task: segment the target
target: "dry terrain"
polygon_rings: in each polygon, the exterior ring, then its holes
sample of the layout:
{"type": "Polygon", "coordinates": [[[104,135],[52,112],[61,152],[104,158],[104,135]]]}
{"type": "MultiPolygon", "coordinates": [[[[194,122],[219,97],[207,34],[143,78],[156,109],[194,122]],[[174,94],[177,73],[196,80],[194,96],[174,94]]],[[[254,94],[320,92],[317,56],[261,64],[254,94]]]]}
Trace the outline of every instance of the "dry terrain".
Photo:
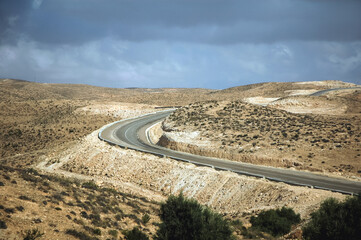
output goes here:
{"type": "MultiPolygon", "coordinates": [[[[342,109],[343,114],[297,114],[274,108],[286,105],[281,101],[277,101],[269,107],[258,106],[240,101],[209,101],[194,104],[178,109],[162,125],[164,133],[159,143],[170,148],[211,156],[252,163],[280,167],[291,167],[297,169],[333,173],[344,176],[351,176],[361,177],[361,115],[359,111],[361,107],[361,102],[353,102],[350,110],[346,103],[342,109]],[[355,104],[359,108],[354,108],[355,104]]],[[[320,102],[324,101],[323,97],[309,97],[307,104],[318,100],[314,98],[321,98],[320,102]]],[[[326,100],[336,104],[337,100],[326,100]]],[[[361,95],[359,90],[356,96],[361,95]]],[[[341,109],[331,109],[336,111],[341,109]]]]}
{"type": "Polygon", "coordinates": [[[243,98],[257,97],[272,98],[278,98],[291,96],[298,95],[306,95],[322,90],[336,88],[344,88],[353,87],[357,86],[357,85],[340,81],[328,80],[330,81],[299,82],[274,82],[254,84],[230,88],[218,91],[212,92],[211,95],[220,96],[227,99],[232,100],[243,98]]]}
{"type": "Polygon", "coordinates": [[[69,179],[69,175],[56,176],[44,171],[39,173],[32,169],[45,158],[58,155],[75,145],[90,133],[108,123],[124,118],[132,117],[157,110],[156,106],[175,105],[202,90],[168,89],[111,89],[80,85],[52,84],[42,84],[10,79],[2,79],[0,84],[0,221],[6,225],[6,229],[0,229],[0,239],[19,239],[28,230],[37,228],[45,234],[43,239],[77,239],[83,234],[102,239],[113,238],[115,234],[119,237],[123,236],[122,231],[130,229],[134,226],[138,226],[149,235],[154,234],[156,227],[152,222],[158,222],[158,203],[152,203],[145,199],[146,194],[135,196],[109,189],[91,189],[83,187],[83,183],[93,179],[88,176],[77,176],[69,179]],[[148,224],[142,223],[142,217],[147,213],[151,217],[148,224]],[[142,97],[145,93],[149,93],[149,102],[142,97]],[[175,100],[168,102],[163,99],[167,97],[175,100]],[[189,93],[189,97],[184,96],[189,93]]]}
{"type": "Polygon", "coordinates": [[[146,199],[119,192],[105,186],[100,188],[90,181],[81,181],[77,179],[66,178],[48,174],[41,174],[33,169],[23,169],[1,166],[0,184],[1,188],[0,203],[0,220],[6,224],[6,229],[0,229],[0,239],[19,239],[26,234],[26,230],[39,229],[44,235],[43,239],[114,239],[123,235],[122,230],[131,229],[135,226],[139,227],[145,232],[150,235],[154,234],[159,220],[158,214],[160,206],[155,202],[151,202],[146,199]],[[144,216],[150,216],[149,222],[143,221],[144,216]]]}
{"type": "MultiPolygon", "coordinates": [[[[77,239],[86,236],[96,239],[123,239],[123,231],[137,226],[150,236],[155,233],[159,219],[158,214],[160,201],[165,200],[170,193],[176,194],[182,191],[189,197],[193,197],[221,213],[229,219],[240,219],[247,223],[250,216],[262,210],[286,205],[292,207],[305,218],[327,197],[345,198],[340,194],[271,182],[178,162],[108,145],[97,138],[97,133],[102,126],[113,121],[156,111],[163,106],[182,106],[196,102],[210,100],[215,102],[193,104],[180,110],[176,115],[197,106],[200,110],[209,105],[208,114],[216,114],[215,108],[224,106],[219,110],[226,124],[211,126],[218,127],[229,126],[224,139],[219,138],[223,153],[231,152],[236,143],[230,143],[228,136],[233,137],[231,130],[234,124],[243,119],[231,118],[226,114],[240,114],[232,109],[232,104],[251,113],[256,110],[266,114],[276,112],[285,119],[292,117],[288,122],[294,132],[278,142],[291,141],[298,128],[292,125],[291,119],[300,125],[311,120],[314,116],[299,116],[279,110],[269,109],[243,103],[238,100],[254,97],[275,98],[271,101],[290,95],[288,91],[311,91],[349,85],[338,81],[321,84],[278,83],[253,85],[226,90],[188,89],[119,89],[103,88],[84,85],[54,84],[43,84],[3,78],[0,82],[0,227],[0,239],[20,239],[26,230],[37,229],[44,233],[43,239],[77,239]],[[143,221],[145,214],[150,216],[149,223],[143,221]],[[210,108],[209,103],[219,106],[210,108]]],[[[346,113],[354,115],[350,126],[350,118],[340,115],[335,116],[335,124],[342,124],[341,130],[331,125],[332,119],[326,118],[328,122],[323,123],[322,117],[317,117],[317,124],[324,124],[335,136],[346,137],[339,143],[330,142],[325,143],[314,134],[306,141],[304,137],[299,137],[299,142],[291,142],[296,145],[316,140],[314,149],[331,146],[356,146],[360,127],[352,123],[359,121],[359,114],[346,108],[346,113]]],[[[212,137],[203,136],[208,122],[199,122],[199,129],[187,119],[184,131],[193,133],[196,143],[214,144],[212,137]]],[[[318,151],[314,157],[300,158],[297,150],[297,162],[290,158],[290,164],[299,163],[299,168],[306,169],[314,168],[325,163],[318,163],[318,151]]],[[[356,158],[344,163],[346,167],[337,164],[335,170],[357,175],[359,167],[356,163],[358,153],[355,149],[349,153],[356,158]]],[[[253,148],[254,136],[254,128],[249,128],[252,148],[245,147],[243,151],[252,158],[262,151],[261,141],[266,142],[259,132],[259,142],[253,148]]],[[[347,95],[334,93],[331,97],[359,99],[359,94],[353,92],[347,95]]],[[[281,147],[286,154],[289,146],[273,146],[276,154],[281,147]]],[[[251,115],[247,121],[252,121],[255,128],[257,123],[251,115]]],[[[249,138],[245,136],[240,138],[243,144],[249,138]]],[[[171,126],[180,129],[184,126],[171,126]]],[[[163,133],[158,129],[159,136],[163,133]]],[[[277,105],[272,108],[282,108],[277,105]]]]}
{"type": "Polygon", "coordinates": [[[278,99],[269,103],[267,106],[283,110],[294,113],[309,113],[319,115],[345,115],[351,117],[354,115],[359,115],[361,112],[361,89],[351,89],[349,90],[335,91],[329,92],[321,96],[304,96],[300,95],[296,96],[291,96],[278,99]]]}
{"type": "Polygon", "coordinates": [[[110,184],[119,191],[129,193],[135,196],[144,196],[151,201],[162,201],[170,194],[177,194],[182,191],[185,196],[195,198],[201,203],[210,207],[221,213],[228,219],[234,220],[240,219],[247,224],[251,216],[263,210],[285,206],[292,207],[305,218],[318,207],[321,201],[329,197],[344,199],[343,195],[326,191],[292,186],[281,183],[274,183],[266,180],[238,175],[234,173],[216,170],[204,167],[196,167],[195,165],[150,155],[131,150],[127,150],[99,141],[97,137],[98,130],[83,139],[77,144],[61,153],[46,158],[36,167],[46,172],[55,173],[70,177],[90,177],[101,186],[110,184]]]}

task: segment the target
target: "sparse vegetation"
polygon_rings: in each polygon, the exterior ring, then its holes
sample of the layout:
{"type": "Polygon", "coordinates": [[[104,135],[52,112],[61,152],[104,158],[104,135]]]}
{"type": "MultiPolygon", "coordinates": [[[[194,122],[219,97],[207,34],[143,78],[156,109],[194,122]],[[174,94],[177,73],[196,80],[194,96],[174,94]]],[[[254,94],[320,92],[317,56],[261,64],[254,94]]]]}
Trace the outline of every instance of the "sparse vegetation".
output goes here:
{"type": "Polygon", "coordinates": [[[23,235],[24,235],[24,240],[35,240],[43,236],[45,234],[43,233],[39,230],[40,229],[34,228],[35,229],[28,230],[27,229],[23,235]]]}
{"type": "Polygon", "coordinates": [[[331,171],[336,171],[345,174],[358,175],[357,168],[361,162],[352,159],[352,163],[338,163],[334,166],[335,158],[343,160],[345,155],[354,157],[357,153],[356,149],[360,148],[361,128],[361,116],[332,116],[297,114],[267,107],[258,106],[240,101],[205,101],[191,104],[181,108],[171,114],[167,120],[163,123],[162,127],[169,139],[164,136],[160,139],[159,144],[169,148],[201,155],[228,159],[238,161],[284,167],[292,167],[316,171],[321,169],[331,171]],[[200,134],[194,140],[178,142],[172,141],[172,133],[184,132],[195,132],[200,134]]]}
{"type": "MultiPolygon", "coordinates": [[[[0,170],[4,170],[7,172],[12,172],[11,179],[6,180],[5,184],[15,179],[18,183],[17,188],[26,190],[26,196],[24,191],[20,191],[17,193],[11,193],[10,197],[19,203],[15,204],[0,204],[0,214],[12,215],[17,214],[13,219],[18,219],[19,213],[23,212],[27,214],[31,213],[35,217],[28,221],[37,224],[42,231],[49,231],[59,233],[64,232],[79,239],[104,239],[108,236],[119,236],[117,229],[122,225],[127,224],[145,225],[148,218],[157,219],[158,203],[147,201],[129,194],[122,193],[109,188],[105,190],[99,187],[93,188],[93,183],[83,182],[87,186],[92,186],[89,188],[85,187],[76,180],[69,178],[65,181],[63,177],[48,175],[39,172],[27,171],[6,166],[0,165],[0,170]],[[29,184],[26,180],[29,174],[37,179],[36,183],[31,183],[40,188],[35,187],[31,192],[27,192],[29,184]],[[58,224],[51,223],[38,215],[44,210],[52,215],[52,220],[58,224]],[[47,193],[42,192],[44,187],[48,189],[47,193]],[[30,203],[32,207],[25,207],[30,203]],[[67,226],[72,228],[64,228],[67,226]]],[[[0,228],[9,231],[15,226],[6,223],[4,219],[0,219],[0,228]]],[[[29,231],[28,236],[31,237],[37,233],[29,231]]],[[[156,229],[153,228],[147,232],[154,234],[156,229]]]]}
{"type": "MultiPolygon", "coordinates": [[[[38,227],[27,231],[28,237],[40,239],[49,239],[49,233],[55,238],[102,239],[124,238],[122,229],[138,228],[133,232],[135,236],[140,233],[144,239],[155,235],[158,228],[162,226],[158,215],[160,206],[156,201],[120,192],[107,185],[106,181],[98,186],[92,181],[88,182],[47,173],[34,167],[44,159],[51,159],[44,167],[61,161],[60,155],[75,145],[82,138],[107,123],[119,120],[122,116],[114,117],[111,112],[95,113],[104,106],[109,106],[107,100],[112,99],[111,107],[118,106],[120,102],[131,102],[161,105],[182,105],[205,99],[239,100],[239,94],[235,94],[231,91],[218,91],[198,89],[109,89],[78,85],[74,86],[51,84],[40,84],[14,80],[0,81],[0,186],[2,193],[0,197],[0,223],[1,235],[11,233],[17,239],[22,239],[21,231],[25,225],[38,227]],[[36,237],[44,232],[43,237],[36,237]],[[28,219],[23,216],[33,216],[28,219]],[[89,110],[83,111],[84,106],[89,110]]],[[[196,127],[210,131],[201,137],[209,138],[214,123],[223,125],[225,135],[218,136],[225,149],[248,143],[250,148],[238,148],[236,152],[244,154],[256,153],[265,147],[263,132],[273,132],[267,126],[260,132],[246,133],[243,125],[254,126],[263,121],[258,115],[247,116],[247,122],[236,122],[238,114],[243,114],[237,103],[225,106],[217,100],[209,105],[201,102],[200,111],[189,115],[196,127]],[[206,121],[197,122],[198,113],[206,117],[206,121]],[[235,135],[228,135],[235,129],[241,129],[242,133],[235,135]],[[217,108],[218,117],[212,118],[212,111],[217,108]],[[211,112],[202,112],[206,108],[211,112]]],[[[294,132],[275,131],[272,144],[284,152],[305,140],[303,134],[307,134],[307,143],[314,144],[315,148],[328,150],[328,147],[340,151],[346,146],[353,146],[347,136],[352,136],[359,143],[358,130],[353,123],[359,121],[356,115],[349,125],[342,125],[339,132],[332,127],[317,125],[334,134],[330,137],[314,138],[316,133],[297,131],[297,126],[291,125],[292,119],[287,122],[294,132]],[[347,138],[336,140],[331,137],[341,135],[347,138]],[[291,141],[283,146],[282,141],[291,141]]],[[[231,226],[243,235],[255,238],[268,237],[250,228],[246,229],[240,222],[235,222],[231,226]]],[[[349,163],[337,163],[334,168],[338,171],[361,173],[360,168],[349,163]]],[[[319,157],[317,151],[312,156],[302,155],[302,161],[313,161],[319,157]]],[[[85,167],[80,172],[74,168],[75,174],[95,174],[85,167]]],[[[355,150],[351,158],[358,160],[361,152],[355,150]]],[[[253,85],[241,89],[253,91],[253,85]]],[[[73,171],[64,164],[62,170],[73,171]]],[[[206,210],[202,211],[207,216],[214,216],[206,210]]],[[[345,118],[334,123],[345,122],[349,120],[345,118]]],[[[152,106],[147,106],[147,111],[153,111],[152,106]]],[[[242,96],[250,96],[254,93],[248,92],[242,96]]],[[[327,159],[323,164],[328,167],[327,159]]],[[[208,223],[211,227],[217,223],[208,223]]],[[[198,104],[187,107],[191,109],[198,104]]],[[[214,222],[220,221],[216,216],[214,222]]],[[[268,85],[262,84],[258,88],[268,85]]]]}
{"type": "Polygon", "coordinates": [[[67,229],[65,233],[81,240],[98,240],[98,238],[89,236],[89,235],[83,232],[75,230],[76,229],[67,229]]]}

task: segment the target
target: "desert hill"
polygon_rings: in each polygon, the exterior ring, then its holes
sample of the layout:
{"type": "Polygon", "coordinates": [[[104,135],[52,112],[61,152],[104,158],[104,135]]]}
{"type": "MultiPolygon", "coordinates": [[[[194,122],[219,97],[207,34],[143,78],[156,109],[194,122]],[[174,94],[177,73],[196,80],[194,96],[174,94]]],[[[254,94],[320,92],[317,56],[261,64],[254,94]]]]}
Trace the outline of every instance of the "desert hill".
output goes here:
{"type": "Polygon", "coordinates": [[[36,83],[22,80],[6,79],[0,79],[0,101],[16,101],[39,100],[51,99],[52,100],[75,100],[90,101],[94,100],[99,101],[107,101],[149,104],[163,106],[169,105],[171,106],[188,104],[192,102],[202,100],[202,96],[212,91],[207,89],[163,88],[156,89],[138,88],[108,88],[77,84],[58,84],[36,83]]]}
{"type": "MultiPolygon", "coordinates": [[[[118,239],[124,236],[124,231],[129,230],[136,226],[149,236],[153,235],[159,223],[159,202],[170,194],[176,194],[183,190],[186,196],[192,197],[218,211],[231,220],[241,219],[247,223],[250,217],[262,210],[286,205],[292,207],[305,218],[326,198],[332,196],[341,199],[345,197],[340,194],[286,185],[196,166],[112,146],[98,140],[97,134],[102,126],[117,120],[156,111],[158,106],[186,106],[175,114],[198,110],[199,116],[209,118],[211,125],[204,119],[200,119],[199,134],[210,126],[214,127],[207,137],[212,138],[214,131],[222,132],[222,127],[229,127],[224,136],[218,136],[225,144],[223,149],[219,148],[224,153],[239,143],[231,141],[233,124],[240,120],[236,118],[237,109],[247,108],[250,113],[256,110],[261,114],[277,112],[284,119],[291,117],[289,124],[294,120],[300,125],[315,118],[295,115],[276,108],[285,107],[284,103],[267,108],[245,103],[246,98],[261,97],[259,87],[274,89],[275,83],[260,84],[235,91],[231,89],[217,91],[205,89],[144,89],[140,88],[120,89],[103,88],[85,85],[35,83],[20,80],[0,79],[0,239],[20,239],[26,230],[37,229],[44,233],[43,239],[118,239]],[[219,114],[213,108],[206,116],[202,109],[211,103],[219,109],[223,124],[213,122],[212,114],[219,114]],[[145,215],[149,215],[150,219],[149,223],[143,220],[145,215]]],[[[357,126],[345,124],[348,119],[340,119],[338,123],[345,123],[339,133],[329,118],[324,124],[338,136],[346,133],[345,137],[356,137],[359,131],[357,126]]],[[[342,98],[359,99],[359,92],[328,93],[327,98],[332,99],[342,98]]],[[[188,132],[195,128],[191,125],[198,117],[188,122],[188,115],[174,129],[184,127],[188,132]]],[[[317,155],[309,161],[290,161],[288,164],[301,163],[300,168],[313,170],[310,165],[317,155]]],[[[257,126],[257,120],[252,116],[244,120],[253,122],[252,128],[246,130],[254,131],[257,126]]],[[[275,95],[267,95],[279,99],[290,88],[283,88],[275,95]]],[[[352,168],[343,172],[354,174],[358,167],[351,161],[352,168]]],[[[254,138],[250,131],[249,136],[242,136],[240,140],[251,138],[250,143],[253,147],[254,138]]],[[[259,147],[267,136],[260,137],[255,147],[259,147]]],[[[334,85],[326,84],[318,89],[331,89],[334,85]]],[[[315,142],[315,149],[324,146],[319,142],[315,142]]],[[[346,139],[347,143],[339,143],[342,147],[347,146],[350,139],[346,139]]],[[[315,132],[311,141],[318,140],[318,136],[315,132]]],[[[294,145],[307,141],[300,136],[300,140],[294,145]]],[[[356,122],[358,115],[354,110],[353,114],[356,122]]],[[[290,141],[287,137],[278,142],[290,141]]],[[[257,150],[246,154],[257,154],[257,150]]],[[[287,153],[288,146],[282,146],[287,153]]],[[[244,152],[252,149],[245,148],[244,152]]]]}
{"type": "Polygon", "coordinates": [[[174,149],[211,156],[225,158],[236,161],[240,161],[271,166],[286,167],[292,167],[298,169],[325,172],[334,172],[344,175],[361,177],[361,151],[361,114],[343,115],[331,116],[333,115],[297,114],[272,108],[255,105],[239,101],[210,101],[190,105],[179,109],[170,116],[163,124],[164,134],[160,141],[161,145],[170,147],[174,149]]]}
{"type": "Polygon", "coordinates": [[[38,155],[50,148],[56,148],[65,144],[69,144],[90,133],[108,123],[124,118],[151,111],[156,111],[157,106],[170,106],[187,104],[192,101],[199,100],[199,96],[210,91],[203,89],[117,89],[97,87],[85,85],[35,83],[22,80],[2,79],[0,85],[0,163],[9,162],[12,166],[32,164],[38,155]]]}
{"type": "Polygon", "coordinates": [[[221,101],[207,101],[188,105],[175,111],[162,125],[164,132],[158,144],[175,149],[210,156],[265,165],[300,169],[347,176],[361,176],[361,142],[361,89],[358,85],[336,81],[321,81],[319,82],[275,83],[265,83],[243,86],[223,90],[211,94],[215,95],[223,93],[226,97],[221,101]],[[335,88],[353,88],[327,92],[319,96],[308,95],[321,90],[335,88]],[[227,100],[232,98],[241,100],[227,100]]]}
{"type": "MultiPolygon", "coordinates": [[[[324,96],[315,97],[303,95],[293,96],[294,92],[311,91],[339,87],[353,87],[357,85],[335,81],[328,81],[305,83],[265,83],[243,86],[217,91],[202,89],[143,89],[139,88],[125,89],[116,89],[97,87],[87,85],[53,84],[35,83],[21,80],[3,79],[0,82],[0,130],[1,162],[6,162],[5,158],[20,154],[16,159],[28,158],[35,159],[32,153],[40,154],[45,149],[75,141],[107,123],[124,118],[151,111],[156,111],[156,106],[183,106],[194,102],[211,101],[229,101],[233,99],[244,102],[268,104],[270,108],[284,110],[294,113],[312,113],[344,116],[359,115],[361,107],[361,90],[355,89],[344,91],[329,92],[324,96]],[[286,93],[292,95],[283,97],[286,93]],[[263,96],[273,96],[268,98],[263,96]],[[265,95],[256,95],[261,93],[265,95]]],[[[236,116],[229,117],[232,111],[240,111],[231,108],[223,115],[237,122],[236,116]]],[[[34,161],[19,161],[13,160],[12,164],[29,164],[34,161]]],[[[193,119],[185,119],[186,127],[193,119]]],[[[207,114],[202,121],[208,121],[207,114]]],[[[227,121],[223,124],[228,125],[227,121]]]]}
{"type": "Polygon", "coordinates": [[[230,88],[224,90],[173,88],[159,88],[155,89],[139,88],[107,88],[88,85],[76,84],[58,84],[36,83],[22,80],[6,79],[0,79],[0,101],[40,100],[48,99],[57,100],[84,100],[110,101],[134,103],[150,104],[162,106],[171,106],[184,105],[199,101],[214,100],[236,100],[253,97],[274,98],[278,98],[296,95],[303,95],[326,89],[352,87],[359,86],[354,84],[337,81],[304,82],[286,83],[273,82],[254,84],[230,88]]]}
{"type": "Polygon", "coordinates": [[[241,95],[244,97],[256,97],[261,96],[267,98],[275,98],[284,97],[292,95],[306,95],[322,90],[336,88],[346,88],[355,87],[359,85],[333,80],[329,80],[327,81],[301,82],[270,82],[240,86],[230,88],[211,93],[215,95],[241,95]]]}

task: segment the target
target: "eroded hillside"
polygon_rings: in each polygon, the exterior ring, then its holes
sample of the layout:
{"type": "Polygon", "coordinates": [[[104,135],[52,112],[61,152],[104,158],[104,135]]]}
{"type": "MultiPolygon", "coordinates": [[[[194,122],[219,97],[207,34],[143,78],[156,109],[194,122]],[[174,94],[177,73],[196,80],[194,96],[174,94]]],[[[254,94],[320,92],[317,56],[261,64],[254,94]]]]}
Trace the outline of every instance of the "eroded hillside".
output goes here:
{"type": "Polygon", "coordinates": [[[231,172],[219,171],[205,167],[198,167],[192,164],[185,163],[170,159],[155,156],[131,150],[127,150],[99,141],[97,137],[98,131],[96,131],[86,137],[78,144],[55,156],[50,156],[38,165],[39,168],[49,172],[59,173],[69,176],[78,175],[91,177],[101,185],[110,183],[123,192],[128,192],[133,195],[144,196],[152,200],[161,201],[166,195],[183,192],[185,196],[194,198],[206,205],[222,213],[230,219],[238,219],[247,220],[252,215],[262,210],[286,205],[294,208],[305,217],[316,208],[321,200],[331,196],[343,198],[341,194],[321,190],[292,186],[282,183],[276,183],[266,180],[243,176],[231,172]]]}

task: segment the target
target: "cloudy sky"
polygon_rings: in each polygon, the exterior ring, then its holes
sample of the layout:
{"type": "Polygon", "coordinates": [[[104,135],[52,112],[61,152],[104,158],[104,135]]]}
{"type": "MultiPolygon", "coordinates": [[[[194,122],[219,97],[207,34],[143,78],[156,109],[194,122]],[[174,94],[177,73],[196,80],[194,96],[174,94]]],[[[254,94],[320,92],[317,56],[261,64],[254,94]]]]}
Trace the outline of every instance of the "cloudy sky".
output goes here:
{"type": "Polygon", "coordinates": [[[262,82],[271,82],[333,80],[339,80],[361,84],[361,0],[355,0],[101,0],[0,0],[0,78],[15,78],[40,82],[63,83],[80,83],[110,87],[199,87],[219,89],[241,85],[262,82]]]}

